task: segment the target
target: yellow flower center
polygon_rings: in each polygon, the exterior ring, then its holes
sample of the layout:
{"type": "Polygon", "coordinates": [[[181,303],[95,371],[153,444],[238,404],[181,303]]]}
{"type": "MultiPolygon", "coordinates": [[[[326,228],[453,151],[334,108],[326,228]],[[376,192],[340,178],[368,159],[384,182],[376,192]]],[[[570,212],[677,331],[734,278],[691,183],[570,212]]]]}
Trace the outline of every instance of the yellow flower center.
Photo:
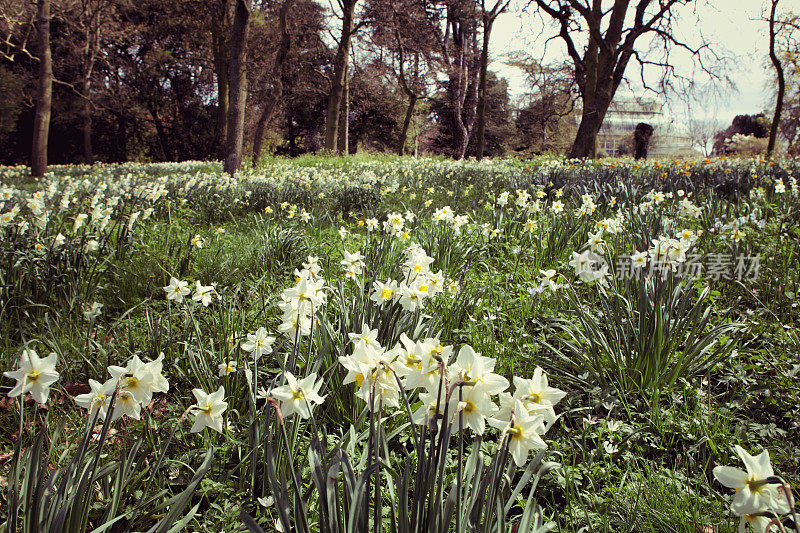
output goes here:
{"type": "Polygon", "coordinates": [[[387,300],[390,299],[393,295],[393,290],[389,288],[384,288],[381,292],[382,299],[383,298],[387,300]]]}
{"type": "Polygon", "coordinates": [[[422,365],[420,360],[416,358],[411,354],[409,354],[406,359],[405,364],[407,367],[411,368],[416,367],[420,369],[422,368],[422,365]]]}
{"type": "Polygon", "coordinates": [[[26,377],[29,382],[37,382],[40,376],[40,372],[36,370],[33,370],[28,373],[26,377]]]}

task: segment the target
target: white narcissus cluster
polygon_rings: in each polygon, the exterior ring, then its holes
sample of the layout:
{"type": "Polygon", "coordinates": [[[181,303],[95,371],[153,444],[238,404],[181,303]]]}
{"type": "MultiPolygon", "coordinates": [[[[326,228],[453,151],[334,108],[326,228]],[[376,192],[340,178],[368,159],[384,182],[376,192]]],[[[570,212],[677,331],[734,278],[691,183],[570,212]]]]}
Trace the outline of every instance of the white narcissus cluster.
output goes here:
{"type": "Polygon", "coordinates": [[[313,272],[322,270],[315,264],[296,272],[296,285],[282,291],[278,305],[283,313],[282,322],[277,331],[285,334],[293,341],[311,333],[312,321],[317,313],[327,300],[327,296],[324,291],[325,279],[313,272]]]}
{"type": "Polygon", "coordinates": [[[349,279],[355,279],[362,274],[365,266],[364,257],[359,250],[353,254],[344,249],[343,254],[343,258],[340,263],[345,273],[345,277],[349,279]]]}
{"type": "Polygon", "coordinates": [[[339,361],[347,371],[343,384],[355,383],[357,396],[366,402],[372,410],[400,407],[401,394],[419,390],[419,399],[423,404],[411,415],[414,423],[427,425],[451,424],[456,432],[459,426],[481,435],[485,432],[487,422],[502,431],[508,440],[509,450],[518,466],[524,465],[530,450],[546,448],[542,436],[556,420],[554,407],[566,394],[548,385],[547,378],[541,368],[537,368],[532,379],[514,378],[515,392],[513,396],[505,392],[509,385],[508,380],[494,372],[496,360],[481,355],[468,345],[463,345],[452,363],[452,346],[442,346],[438,339],[430,338],[414,341],[402,333],[398,345],[389,350],[379,345],[377,330],[370,330],[365,326],[361,333],[350,333],[353,346],[352,355],[339,357],[339,361]],[[500,407],[492,400],[499,395],[500,407]]]}
{"type": "Polygon", "coordinates": [[[612,217],[608,217],[597,222],[596,227],[597,229],[610,234],[616,235],[621,234],[624,228],[625,218],[624,213],[620,210],[612,217]]]}
{"type": "MultiPolygon", "coordinates": [[[[308,256],[307,261],[302,264],[303,268],[311,273],[314,277],[318,277],[321,275],[322,269],[321,265],[319,263],[319,258],[314,256],[308,256]]],[[[296,277],[295,282],[299,282],[302,276],[299,270],[295,270],[296,277]]]]}
{"type": "Polygon", "coordinates": [[[430,267],[434,260],[420,246],[411,244],[405,251],[406,259],[403,264],[405,275],[404,279],[399,282],[395,280],[375,281],[372,285],[371,300],[381,306],[398,301],[405,311],[411,312],[424,307],[426,299],[433,297],[443,291],[447,282],[441,271],[433,272],[430,267]]]}
{"type": "Polygon", "coordinates": [[[585,283],[591,283],[597,281],[603,283],[609,272],[608,266],[603,257],[588,249],[581,253],[572,252],[572,259],[569,263],[569,266],[573,267],[576,276],[585,283]]]}
{"type": "Polygon", "coordinates": [[[459,234],[462,227],[466,225],[469,221],[469,217],[466,215],[456,215],[452,208],[448,205],[446,205],[441,208],[436,209],[432,217],[433,222],[449,224],[456,233],[459,234]]]}
{"type": "MultiPolygon", "coordinates": [[[[118,387],[118,395],[113,410],[112,421],[125,415],[135,419],[140,419],[141,408],[147,406],[155,393],[166,393],[169,389],[169,381],[162,375],[164,355],[162,352],[156,360],[145,363],[135,354],[125,367],[111,365],[107,368],[112,377],[103,386],[103,390],[110,390],[111,394],[118,387]]],[[[87,409],[97,408],[103,403],[93,398],[91,404],[85,405],[89,398],[84,396],[81,401],[87,409]]]]}
{"type": "Polygon", "coordinates": [[[526,190],[516,189],[516,197],[514,201],[517,206],[523,209],[527,209],[529,206],[529,202],[532,196],[526,190]]]}
{"type": "Polygon", "coordinates": [[[686,230],[674,237],[669,237],[663,235],[651,240],[652,245],[648,252],[649,259],[657,265],[662,265],[667,266],[674,271],[678,269],[680,264],[685,263],[687,259],[687,253],[696,241],[697,237],[693,232],[686,230]]]}
{"type": "Polygon", "coordinates": [[[678,205],[679,210],[678,211],[679,216],[693,219],[699,217],[702,211],[699,207],[694,204],[689,198],[684,197],[680,201],[678,205]]]}
{"type": "Polygon", "coordinates": [[[403,232],[404,228],[405,220],[402,214],[394,212],[387,214],[387,219],[383,223],[384,231],[389,234],[396,236],[401,236],[403,232]]]}
{"type": "MultiPolygon", "coordinates": [[[[167,300],[180,304],[184,301],[185,297],[192,293],[187,281],[180,280],[171,276],[169,285],[163,287],[167,300]]],[[[211,303],[214,295],[220,298],[219,294],[216,290],[216,284],[214,283],[205,287],[198,279],[195,283],[194,293],[192,295],[192,300],[201,303],[204,307],[208,307],[211,303]]]]}

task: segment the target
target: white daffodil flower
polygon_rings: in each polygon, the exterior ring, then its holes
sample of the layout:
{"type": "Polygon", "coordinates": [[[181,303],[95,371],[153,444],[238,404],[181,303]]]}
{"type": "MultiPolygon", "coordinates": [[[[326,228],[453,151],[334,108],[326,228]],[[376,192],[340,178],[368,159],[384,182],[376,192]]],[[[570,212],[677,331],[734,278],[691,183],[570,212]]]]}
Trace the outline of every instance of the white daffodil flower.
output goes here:
{"type": "Polygon", "coordinates": [[[197,279],[194,294],[192,295],[192,299],[201,303],[204,307],[208,307],[212,300],[213,295],[216,294],[216,291],[213,284],[208,286],[202,285],[197,279]]]}
{"type": "Polygon", "coordinates": [[[276,337],[268,336],[265,327],[259,327],[254,334],[247,334],[247,339],[241,346],[242,350],[252,353],[255,359],[258,360],[263,355],[272,353],[272,346],[276,337]]]}
{"type": "Polygon", "coordinates": [[[362,344],[369,345],[377,345],[379,349],[380,347],[377,341],[378,331],[377,329],[370,329],[366,324],[362,324],[362,333],[348,333],[349,338],[357,347],[362,344]]]}
{"type": "Polygon", "coordinates": [[[90,321],[94,320],[102,314],[102,310],[103,304],[98,302],[94,302],[90,305],[86,304],[83,313],[85,318],[90,321]]]}
{"type": "Polygon", "coordinates": [[[46,403],[49,393],[50,386],[58,380],[60,375],[55,369],[58,358],[56,353],[50,353],[46,358],[41,359],[34,349],[23,349],[20,358],[20,365],[17,370],[4,372],[4,376],[17,380],[16,386],[7,394],[10,398],[30,393],[35,401],[40,404],[46,403]]]}
{"type": "Polygon", "coordinates": [[[150,373],[152,377],[152,381],[151,388],[153,393],[166,393],[169,389],[169,383],[166,377],[162,374],[163,368],[164,353],[162,351],[158,358],[145,364],[144,366],[150,373]]]}
{"type": "Polygon", "coordinates": [[[541,437],[545,429],[544,424],[544,419],[542,415],[531,415],[525,407],[519,400],[515,400],[510,413],[510,419],[498,418],[493,418],[489,421],[492,426],[505,431],[509,439],[509,451],[518,467],[524,467],[530,450],[539,450],[548,447],[541,437]]]}
{"type": "Polygon", "coordinates": [[[194,433],[199,432],[208,427],[218,432],[222,433],[222,414],[227,408],[227,402],[223,401],[225,393],[224,387],[220,386],[218,390],[210,394],[205,392],[202,389],[196,388],[192,392],[198,402],[191,408],[195,416],[195,420],[190,431],[194,433]]]}
{"type": "Polygon", "coordinates": [[[532,379],[526,379],[516,376],[513,377],[515,391],[513,396],[515,400],[519,400],[528,410],[530,414],[534,415],[539,414],[543,415],[548,427],[556,420],[556,415],[553,406],[566,396],[566,392],[549,386],[547,377],[542,368],[536,367],[532,379]]]}
{"type": "Polygon", "coordinates": [[[179,280],[175,277],[171,277],[169,286],[162,287],[166,293],[166,299],[174,301],[179,304],[183,302],[184,298],[189,295],[191,291],[188,287],[188,281],[179,280]]]}
{"type": "Polygon", "coordinates": [[[108,370],[112,378],[119,380],[119,386],[121,391],[127,391],[140,403],[146,406],[150,403],[153,394],[154,378],[151,369],[135,354],[126,367],[114,366],[109,366],[108,370]]]}
{"type": "Polygon", "coordinates": [[[483,435],[486,424],[486,420],[497,412],[498,408],[489,395],[483,383],[478,383],[473,386],[465,386],[461,388],[460,399],[458,390],[454,391],[451,400],[456,407],[454,414],[453,423],[457,431],[459,420],[459,413],[464,428],[470,428],[476,435],[483,435]]]}
{"type": "Polygon", "coordinates": [[[282,415],[286,417],[296,413],[303,419],[310,418],[312,404],[322,404],[326,396],[320,396],[319,391],[323,384],[322,380],[316,381],[317,374],[313,373],[303,379],[298,381],[294,375],[287,371],[285,374],[287,384],[272,390],[270,395],[281,402],[280,407],[282,415]]]}
{"type": "Polygon", "coordinates": [[[392,301],[398,294],[398,288],[396,280],[390,280],[385,283],[376,280],[373,284],[373,291],[370,297],[372,301],[381,306],[392,301]]]}
{"type": "Polygon", "coordinates": [[[509,384],[508,380],[502,376],[493,372],[496,363],[495,359],[483,356],[475,352],[473,348],[469,345],[465,345],[460,348],[455,364],[450,369],[451,374],[459,376],[464,381],[474,381],[483,385],[486,394],[491,395],[496,395],[508,388],[509,384]]]}
{"type": "Polygon", "coordinates": [[[74,399],[77,405],[88,410],[90,418],[94,416],[95,412],[99,410],[99,419],[105,419],[107,412],[109,406],[117,384],[117,380],[112,378],[101,384],[97,380],[89,379],[90,392],[76,396],[74,399]]]}
{"type": "Polygon", "coordinates": [[[715,477],[722,485],[736,490],[732,504],[730,509],[737,515],[749,515],[768,510],[780,515],[789,511],[788,503],[778,490],[775,484],[767,483],[766,479],[774,475],[773,469],[770,463],[769,452],[765,450],[757,456],[752,456],[741,447],[737,445],[735,451],[745,465],[746,471],[727,466],[718,466],[714,468],[713,473],[715,477]]]}
{"type": "Polygon", "coordinates": [[[218,376],[221,377],[227,376],[229,374],[236,372],[236,368],[237,364],[235,361],[230,361],[226,363],[220,363],[218,366],[218,376]]]}
{"type": "Polygon", "coordinates": [[[141,406],[141,402],[138,401],[130,391],[124,390],[120,390],[115,403],[112,416],[112,422],[117,419],[125,415],[126,415],[136,420],[140,420],[141,406]]]}

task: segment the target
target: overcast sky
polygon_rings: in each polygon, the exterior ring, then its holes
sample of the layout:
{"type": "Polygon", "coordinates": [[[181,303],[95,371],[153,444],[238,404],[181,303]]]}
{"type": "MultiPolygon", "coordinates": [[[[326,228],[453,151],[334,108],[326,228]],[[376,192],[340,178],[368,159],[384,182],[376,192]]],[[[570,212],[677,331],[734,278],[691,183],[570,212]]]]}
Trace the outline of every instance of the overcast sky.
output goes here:
{"type": "MultiPolygon", "coordinates": [[[[766,73],[763,66],[767,58],[768,35],[766,22],[760,21],[762,9],[767,4],[767,0],[708,0],[698,2],[697,13],[687,12],[679,21],[678,32],[685,38],[691,39],[701,34],[709,41],[717,45],[717,49],[732,59],[729,73],[736,87],[729,96],[716,104],[695,113],[716,116],[720,121],[729,122],[736,114],[755,113],[765,109],[767,99],[765,85],[766,73]]],[[[491,39],[493,54],[492,68],[509,80],[513,97],[522,93],[523,81],[520,71],[502,64],[503,54],[517,50],[522,50],[538,57],[544,56],[549,61],[563,60],[567,55],[560,41],[552,41],[544,47],[546,39],[553,34],[554,26],[544,26],[541,18],[535,13],[523,13],[516,10],[501,15],[495,24],[491,39]]],[[[678,58],[675,62],[686,70],[692,65],[687,58],[678,58]]],[[[679,115],[686,112],[684,106],[674,103],[673,113],[679,115]]],[[[785,5],[791,4],[800,5],[799,0],[783,0],[785,5]]],[[[629,70],[629,74],[638,75],[638,71],[629,70]]]]}

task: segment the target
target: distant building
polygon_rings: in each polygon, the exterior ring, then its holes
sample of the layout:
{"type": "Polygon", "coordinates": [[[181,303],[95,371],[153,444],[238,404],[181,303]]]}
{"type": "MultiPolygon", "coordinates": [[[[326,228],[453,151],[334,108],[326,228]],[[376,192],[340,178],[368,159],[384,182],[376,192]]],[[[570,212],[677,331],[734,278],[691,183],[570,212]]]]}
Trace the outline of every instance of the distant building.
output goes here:
{"type": "Polygon", "coordinates": [[[653,98],[637,97],[630,95],[616,95],[607,112],[597,138],[597,149],[598,155],[612,156],[631,155],[633,151],[633,133],[637,124],[641,122],[651,125],[655,130],[649,144],[648,157],[654,158],[667,157],[683,157],[699,155],[693,148],[690,132],[686,126],[671,119],[664,110],[664,105],[653,98]]]}

